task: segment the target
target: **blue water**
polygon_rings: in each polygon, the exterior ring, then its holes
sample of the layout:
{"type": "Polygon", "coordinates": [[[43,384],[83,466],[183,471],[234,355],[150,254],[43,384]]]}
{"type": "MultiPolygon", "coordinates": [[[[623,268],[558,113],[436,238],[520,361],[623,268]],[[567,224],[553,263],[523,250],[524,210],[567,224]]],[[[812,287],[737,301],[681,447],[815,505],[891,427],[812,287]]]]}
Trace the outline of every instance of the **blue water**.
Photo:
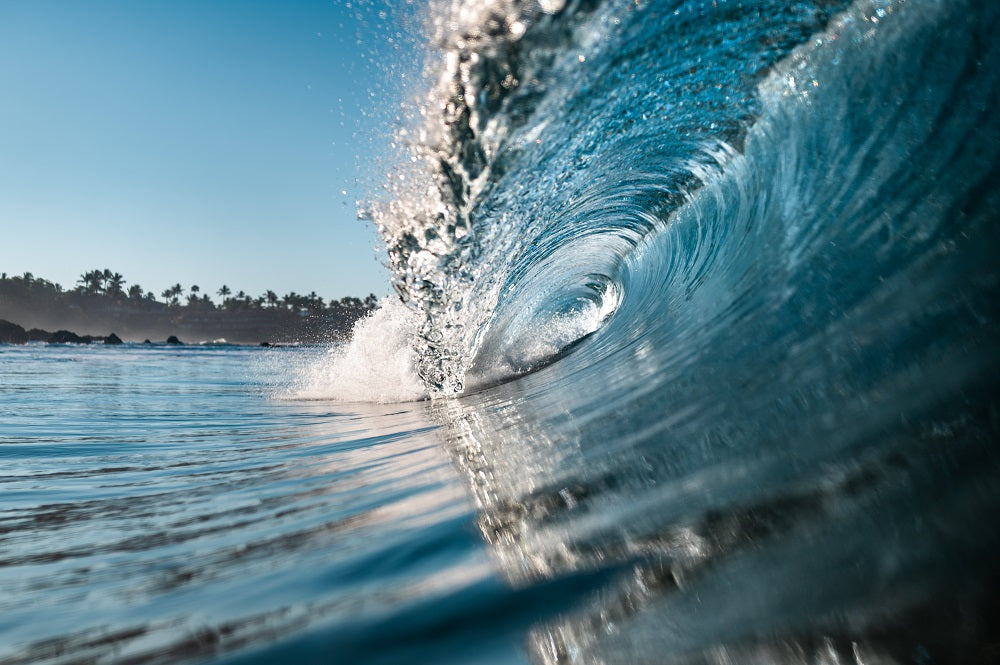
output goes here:
{"type": "Polygon", "coordinates": [[[428,7],[428,87],[411,104],[386,199],[369,207],[387,247],[396,293],[338,349],[0,347],[0,484],[0,662],[275,662],[790,663],[991,663],[1000,659],[996,636],[1000,491],[1000,289],[1000,66],[1000,5],[984,0],[541,2],[496,1],[428,7]]]}
{"type": "MultiPolygon", "coordinates": [[[[473,506],[422,403],[406,405],[335,404],[282,399],[276,395],[294,367],[314,360],[315,350],[221,347],[85,347],[45,345],[0,348],[0,662],[174,662],[255,647],[320,628],[323,635],[340,634],[336,649],[348,662],[378,658],[400,662],[419,652],[436,662],[462,653],[472,635],[434,640],[423,629],[463,616],[465,607],[507,594],[472,526],[473,506]],[[394,625],[395,638],[386,644],[382,627],[394,625]]],[[[483,640],[483,659],[495,648],[517,654],[508,635],[483,640]]]]}

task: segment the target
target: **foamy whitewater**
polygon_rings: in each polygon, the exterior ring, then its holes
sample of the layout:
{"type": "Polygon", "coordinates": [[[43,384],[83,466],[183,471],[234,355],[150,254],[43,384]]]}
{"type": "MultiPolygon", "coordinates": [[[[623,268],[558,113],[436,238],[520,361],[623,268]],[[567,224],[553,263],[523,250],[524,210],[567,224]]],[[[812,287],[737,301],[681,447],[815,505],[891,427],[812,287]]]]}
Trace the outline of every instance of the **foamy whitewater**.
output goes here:
{"type": "Polygon", "coordinates": [[[1,413],[0,662],[727,663],[991,663],[997,660],[1000,435],[1000,263],[1000,4],[987,0],[665,0],[661,2],[458,0],[428,6],[426,83],[397,134],[404,151],[391,166],[384,198],[368,207],[386,246],[396,294],[336,349],[154,349],[0,348],[1,413]]]}

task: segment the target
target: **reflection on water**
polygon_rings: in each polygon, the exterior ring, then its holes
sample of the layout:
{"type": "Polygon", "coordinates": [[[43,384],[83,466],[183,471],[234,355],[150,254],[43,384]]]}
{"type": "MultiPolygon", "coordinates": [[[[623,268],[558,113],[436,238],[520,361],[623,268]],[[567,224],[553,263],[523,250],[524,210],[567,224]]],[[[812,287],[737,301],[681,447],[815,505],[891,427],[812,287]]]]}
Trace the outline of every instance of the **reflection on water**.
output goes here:
{"type": "MultiPolygon", "coordinates": [[[[751,454],[732,453],[749,444],[733,422],[717,422],[714,441],[695,437],[681,425],[648,437],[608,438],[600,426],[577,428],[567,408],[581,396],[561,393],[562,411],[545,400],[527,400],[512,386],[473,398],[435,405],[457,467],[466,474],[479,508],[478,525],[499,568],[514,587],[530,587],[588,572],[601,577],[601,585],[577,588],[572,609],[531,632],[531,651],[536,662],[635,663],[913,662],[924,651],[933,662],[986,662],[998,653],[991,622],[997,608],[992,593],[997,581],[992,552],[1000,542],[995,526],[982,520],[997,509],[996,456],[991,450],[998,426],[996,411],[967,410],[953,401],[918,415],[908,425],[869,431],[833,456],[823,450],[797,455],[800,443],[778,439],[751,454]]],[[[594,414],[595,422],[616,419],[613,407],[594,414]]]]}
{"type": "MultiPolygon", "coordinates": [[[[175,662],[283,640],[312,628],[384,622],[405,610],[483,585],[493,574],[466,523],[471,508],[422,404],[387,406],[273,400],[256,393],[305,352],[214,349],[0,347],[0,400],[3,416],[0,438],[0,663],[175,662]],[[259,363],[265,352],[277,363],[259,363]]],[[[356,654],[385,653],[374,635],[352,641],[356,654]]]]}

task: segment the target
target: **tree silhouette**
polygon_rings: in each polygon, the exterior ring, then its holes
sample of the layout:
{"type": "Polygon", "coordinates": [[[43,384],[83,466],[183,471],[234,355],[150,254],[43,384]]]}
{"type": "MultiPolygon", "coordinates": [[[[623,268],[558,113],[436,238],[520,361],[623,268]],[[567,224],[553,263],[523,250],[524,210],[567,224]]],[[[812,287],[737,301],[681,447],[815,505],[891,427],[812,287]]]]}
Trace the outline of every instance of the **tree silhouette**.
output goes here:
{"type": "Polygon", "coordinates": [[[178,283],[160,293],[162,298],[163,297],[168,304],[173,305],[178,305],[180,298],[183,294],[184,288],[178,283]]]}
{"type": "Polygon", "coordinates": [[[329,326],[334,330],[342,330],[354,319],[376,306],[377,298],[372,294],[362,300],[353,297],[325,300],[313,291],[306,296],[292,291],[279,298],[275,291],[269,289],[256,298],[241,290],[233,296],[233,291],[225,283],[217,292],[223,299],[221,305],[216,305],[209,294],[203,294],[199,285],[191,285],[189,297],[183,298],[185,290],[179,282],[161,291],[162,301],[158,302],[155,292],[145,291],[139,283],[128,286],[123,275],[108,269],[94,269],[81,274],[73,290],[64,293],[61,286],[28,273],[13,277],[0,272],[0,310],[9,311],[14,307],[26,312],[56,312],[65,309],[68,317],[73,310],[81,310],[90,317],[103,317],[113,312],[116,327],[124,321],[141,321],[143,325],[165,325],[173,325],[185,319],[188,312],[199,312],[189,320],[199,325],[268,326],[284,326],[289,329],[303,319],[302,324],[311,329],[317,326],[329,326]]]}
{"type": "Polygon", "coordinates": [[[92,270],[81,275],[78,282],[80,284],[79,291],[92,294],[100,293],[102,289],[103,272],[99,270],[92,270]]]}
{"type": "Polygon", "coordinates": [[[307,296],[307,306],[312,312],[317,313],[323,309],[324,305],[324,300],[313,291],[307,296]]]}
{"type": "Polygon", "coordinates": [[[114,272],[107,280],[106,293],[111,296],[117,298],[125,295],[122,288],[126,281],[120,273],[114,272]]]}

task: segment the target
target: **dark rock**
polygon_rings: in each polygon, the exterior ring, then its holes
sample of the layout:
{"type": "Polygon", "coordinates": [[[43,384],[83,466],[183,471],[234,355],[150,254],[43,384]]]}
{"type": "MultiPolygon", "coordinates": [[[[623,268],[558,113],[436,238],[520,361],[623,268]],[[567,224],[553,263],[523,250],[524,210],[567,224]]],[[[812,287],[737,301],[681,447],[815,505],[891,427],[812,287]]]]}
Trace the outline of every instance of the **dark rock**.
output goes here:
{"type": "Polygon", "coordinates": [[[0,343],[22,344],[28,341],[26,331],[20,326],[5,320],[0,320],[0,343]]]}
{"type": "Polygon", "coordinates": [[[149,339],[145,339],[143,342],[144,345],[151,345],[152,343],[149,339]]]}
{"type": "Polygon", "coordinates": [[[94,339],[90,336],[80,336],[70,331],[64,330],[60,330],[53,333],[48,339],[48,343],[59,344],[61,343],[90,344],[94,339]]]}
{"type": "Polygon", "coordinates": [[[52,333],[48,331],[36,328],[34,328],[27,331],[27,335],[28,341],[36,341],[47,342],[50,337],[51,337],[52,333]]]}
{"type": "Polygon", "coordinates": [[[271,347],[272,345],[270,342],[266,341],[262,342],[260,344],[261,347],[271,347]]]}
{"type": "Polygon", "coordinates": [[[166,342],[167,344],[176,345],[183,345],[183,341],[182,343],[176,336],[172,335],[167,338],[166,342]]]}
{"type": "Polygon", "coordinates": [[[104,338],[104,344],[109,345],[119,345],[123,344],[122,339],[117,336],[113,331],[110,335],[104,338]]]}

